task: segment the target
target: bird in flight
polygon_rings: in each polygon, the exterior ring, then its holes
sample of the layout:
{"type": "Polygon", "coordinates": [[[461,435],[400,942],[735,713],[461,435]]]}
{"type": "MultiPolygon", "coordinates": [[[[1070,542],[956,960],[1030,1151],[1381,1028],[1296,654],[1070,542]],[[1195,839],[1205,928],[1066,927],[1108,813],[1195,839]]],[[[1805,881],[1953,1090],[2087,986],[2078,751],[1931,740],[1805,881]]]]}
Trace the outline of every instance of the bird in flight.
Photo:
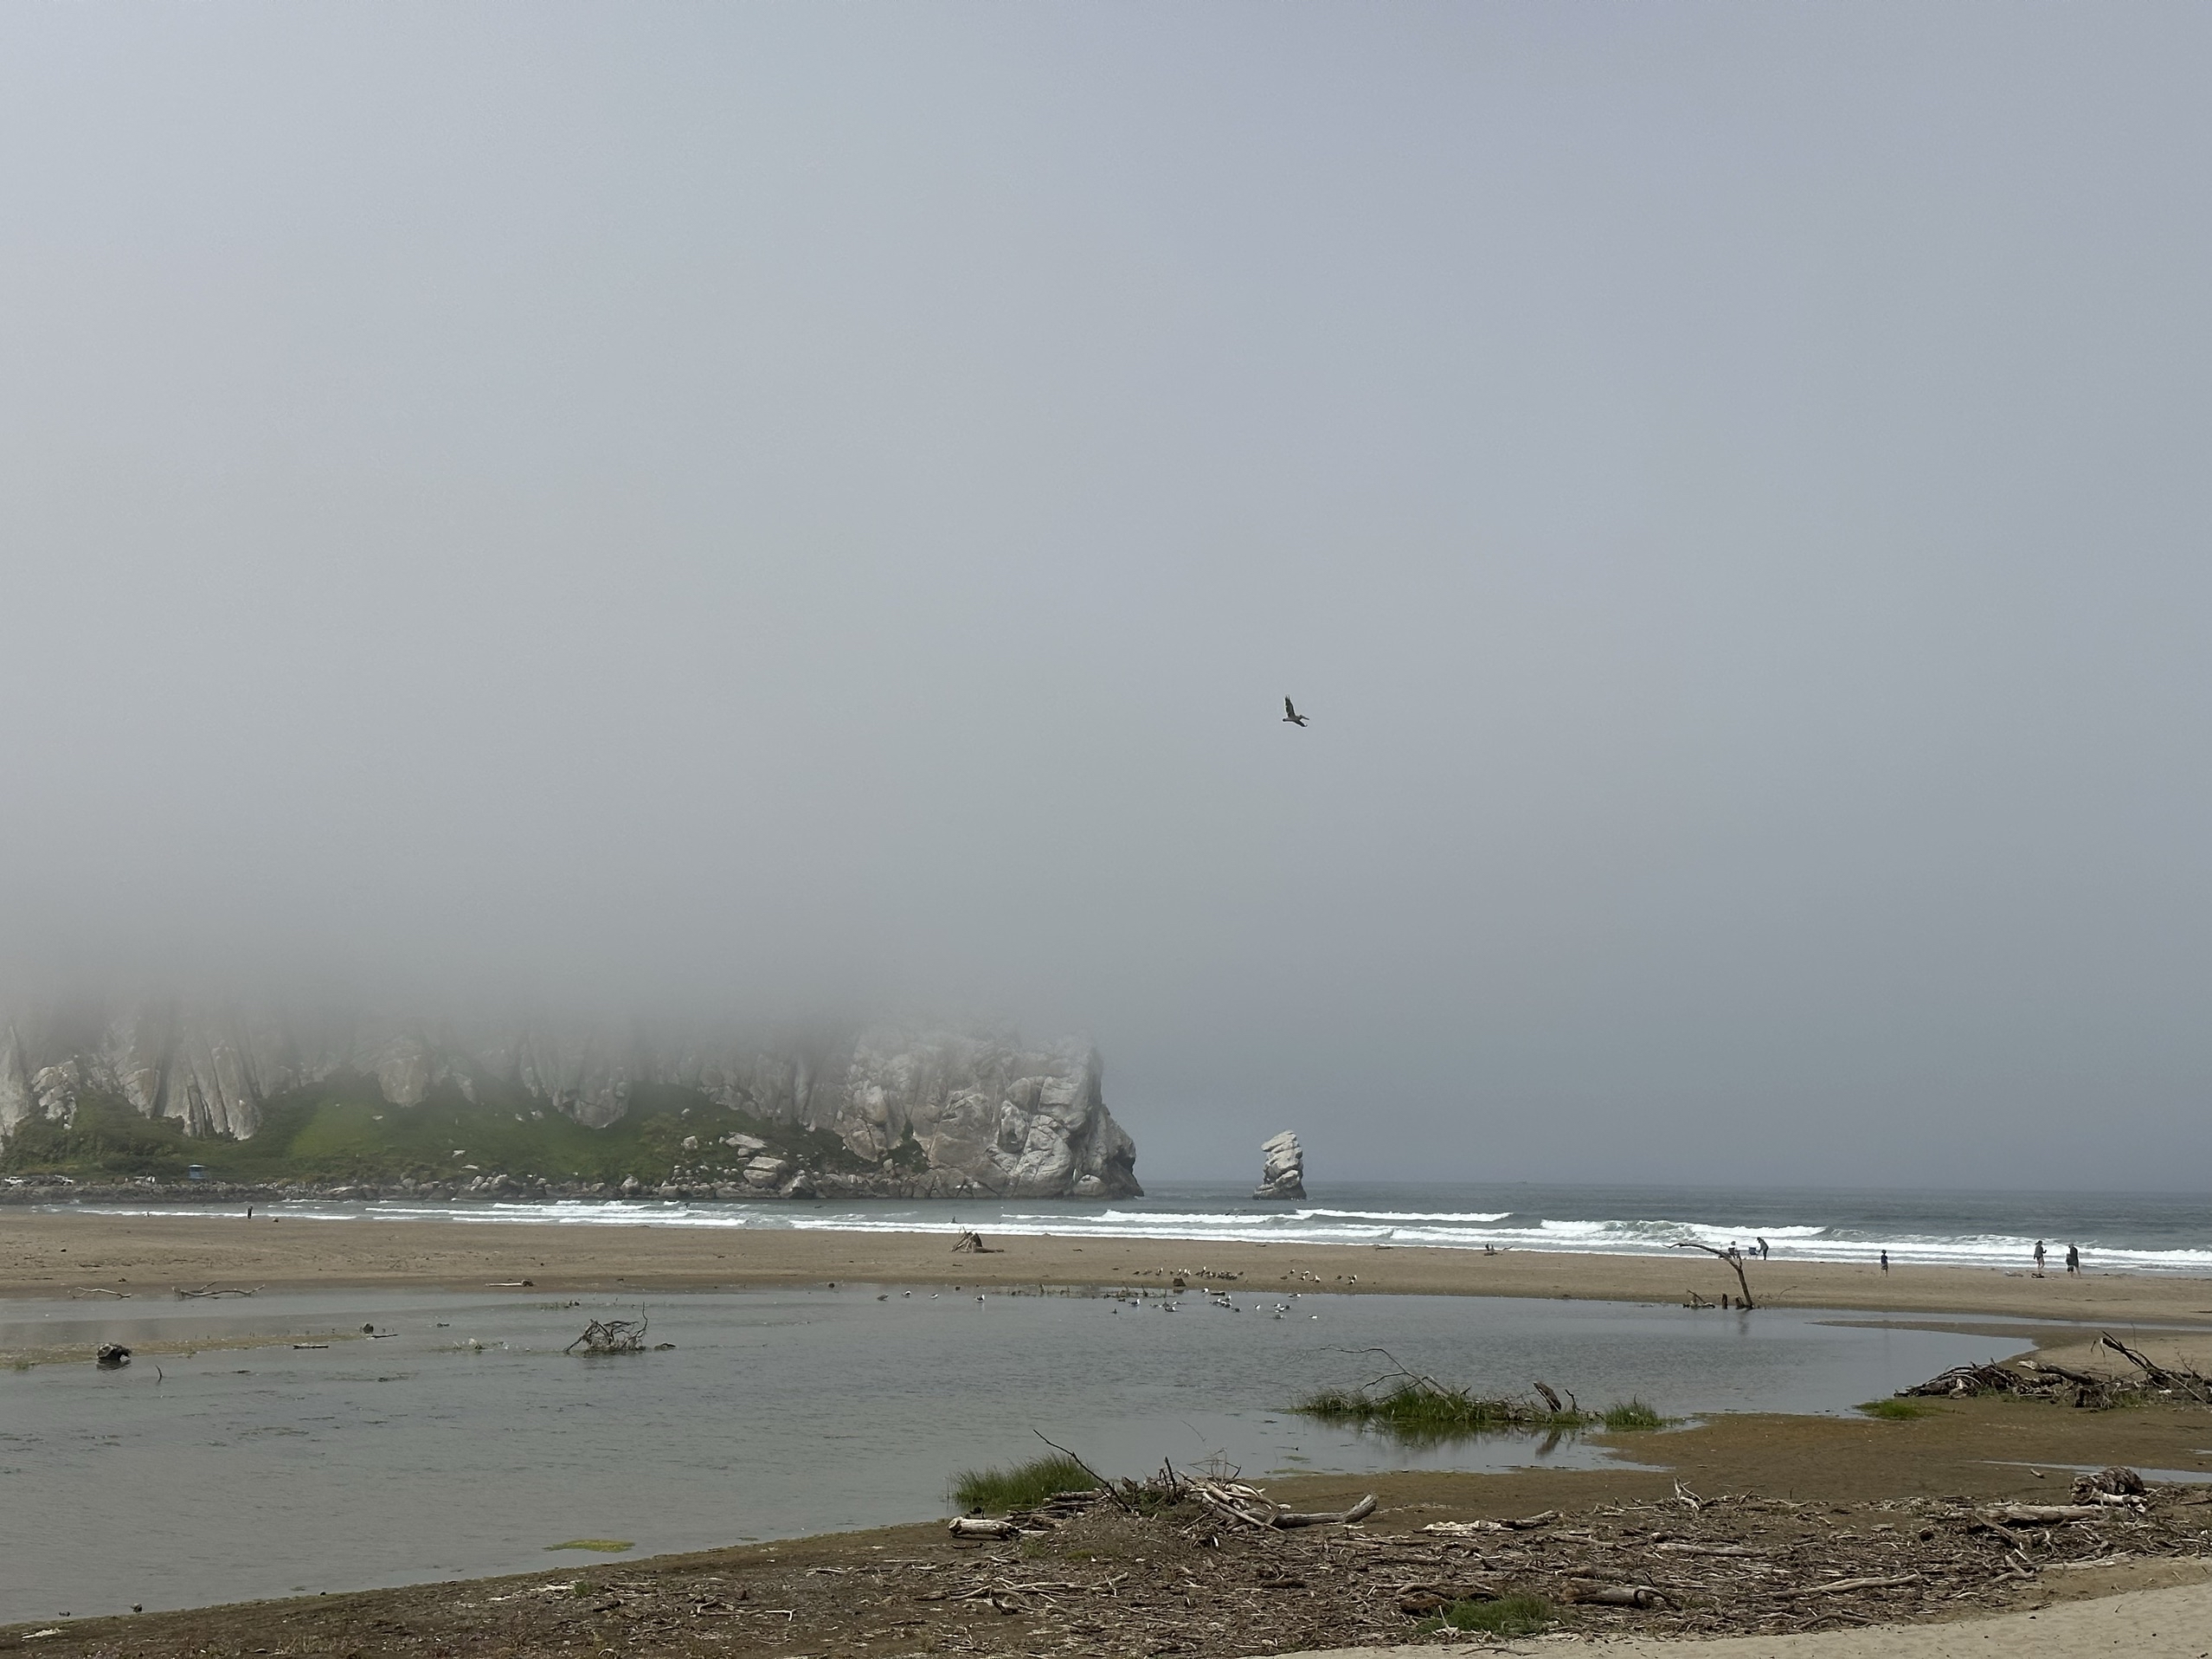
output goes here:
{"type": "Polygon", "coordinates": [[[1286,696],[1284,699],[1285,716],[1284,723],[1296,725],[1302,728],[1308,724],[1308,718],[1297,712],[1290,698],[1286,696]]]}

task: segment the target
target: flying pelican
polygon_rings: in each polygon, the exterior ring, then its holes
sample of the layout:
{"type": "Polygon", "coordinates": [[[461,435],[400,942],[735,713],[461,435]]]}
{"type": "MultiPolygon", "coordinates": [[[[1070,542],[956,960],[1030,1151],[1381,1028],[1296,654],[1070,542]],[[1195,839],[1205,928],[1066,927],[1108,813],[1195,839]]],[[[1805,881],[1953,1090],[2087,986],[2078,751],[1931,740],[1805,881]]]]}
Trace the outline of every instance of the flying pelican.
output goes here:
{"type": "Polygon", "coordinates": [[[1286,695],[1284,701],[1285,711],[1284,723],[1296,725],[1302,728],[1308,724],[1308,718],[1299,714],[1296,710],[1291,698],[1286,695]]]}

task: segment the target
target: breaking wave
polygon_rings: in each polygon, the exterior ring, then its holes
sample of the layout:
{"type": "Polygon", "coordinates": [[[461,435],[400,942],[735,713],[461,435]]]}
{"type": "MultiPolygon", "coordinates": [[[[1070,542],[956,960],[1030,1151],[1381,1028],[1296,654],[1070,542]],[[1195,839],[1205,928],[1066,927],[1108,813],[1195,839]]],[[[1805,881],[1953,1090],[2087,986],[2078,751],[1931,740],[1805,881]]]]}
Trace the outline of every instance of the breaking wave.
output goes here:
{"type": "MultiPolygon", "coordinates": [[[[1773,1259],[1874,1264],[1884,1251],[1898,1264],[2026,1268],[2040,1229],[2056,1270],[2068,1243],[2079,1244],[2096,1270],[2212,1276],[2212,1207],[2196,1199],[2065,1195],[1775,1193],[1515,1187],[1516,1208],[1450,1204],[1439,1188],[1377,1185],[1329,1195],[1334,1202],[1292,1206],[1190,1186],[1102,1207],[1067,1200],[834,1202],[633,1200],[292,1202],[285,1212],[332,1219],[437,1220],[488,1225],[527,1222],[564,1225],[952,1233],[968,1226],[1007,1234],[1193,1241],[1281,1242],[1656,1256],[1683,1244],[1752,1249],[1763,1236],[1773,1259]],[[2014,1225],[1990,1225],[2002,1212],[2014,1225]]],[[[203,1212],[149,1206],[147,1216],[203,1212]]]]}

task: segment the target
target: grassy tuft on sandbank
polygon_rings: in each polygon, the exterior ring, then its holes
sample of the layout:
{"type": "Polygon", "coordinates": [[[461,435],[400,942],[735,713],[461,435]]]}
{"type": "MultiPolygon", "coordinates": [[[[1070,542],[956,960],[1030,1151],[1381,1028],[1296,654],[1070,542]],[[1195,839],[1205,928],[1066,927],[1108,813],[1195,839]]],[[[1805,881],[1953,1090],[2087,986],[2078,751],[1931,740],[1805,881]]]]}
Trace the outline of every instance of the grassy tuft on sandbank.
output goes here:
{"type": "Polygon", "coordinates": [[[1553,1622],[1554,1610],[1549,1602],[1534,1595],[1513,1594],[1493,1600],[1455,1602],[1433,1618],[1423,1621],[1417,1629],[1420,1634],[1434,1634],[1446,1630],[1508,1636],[1529,1636],[1543,1631],[1553,1622]]]}
{"type": "Polygon", "coordinates": [[[1000,1513],[1037,1506],[1058,1493],[1091,1489],[1098,1484],[1090,1473],[1075,1459],[1054,1452],[1003,1469],[995,1467],[960,1471],[952,1482],[950,1496],[964,1513],[1000,1513]]]}
{"type": "Polygon", "coordinates": [[[1854,1409],[1868,1417],[1885,1421],[1905,1421],[1924,1418],[1935,1414],[1937,1407],[1921,1401],[1894,1398],[1884,1398],[1859,1405],[1854,1409]]]}
{"type": "Polygon", "coordinates": [[[1609,1405],[1599,1415],[1604,1427],[1611,1432],[1628,1432],[1655,1431],[1666,1427],[1668,1420],[1653,1407],[1638,1398],[1609,1405]]]}

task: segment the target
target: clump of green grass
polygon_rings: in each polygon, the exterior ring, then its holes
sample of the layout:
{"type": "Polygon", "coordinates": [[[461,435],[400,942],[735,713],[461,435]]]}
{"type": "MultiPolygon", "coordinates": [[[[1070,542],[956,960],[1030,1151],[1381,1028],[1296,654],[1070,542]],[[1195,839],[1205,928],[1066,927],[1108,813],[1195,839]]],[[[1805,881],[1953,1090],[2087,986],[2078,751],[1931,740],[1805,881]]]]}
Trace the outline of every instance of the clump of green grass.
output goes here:
{"type": "Polygon", "coordinates": [[[1616,1403],[1605,1408],[1600,1416],[1605,1428],[1613,1432],[1654,1431],[1664,1428],[1667,1421],[1656,1410],[1638,1398],[1624,1402],[1616,1403]]]}
{"type": "Polygon", "coordinates": [[[1006,1469],[991,1468],[960,1471],[953,1479],[950,1496],[963,1512],[1000,1513],[1034,1507],[1060,1492],[1092,1489],[1098,1483],[1090,1472],[1073,1458],[1055,1452],[1006,1469]]]}
{"type": "Polygon", "coordinates": [[[1327,1389],[1310,1394],[1290,1409],[1327,1421],[1378,1427],[1402,1441],[1422,1442],[1504,1430],[1561,1430],[1584,1427],[1589,1420],[1586,1413],[1514,1399],[1482,1397],[1420,1377],[1404,1380],[1379,1393],[1362,1389],[1327,1389]]]}
{"type": "Polygon", "coordinates": [[[1516,1593],[1490,1601],[1457,1601],[1418,1627],[1424,1635],[1447,1630],[1511,1636],[1529,1636],[1543,1631],[1554,1619],[1554,1610],[1549,1602],[1538,1596],[1516,1593]]]}
{"type": "Polygon", "coordinates": [[[1854,1409],[1869,1417],[1887,1421],[1903,1421],[1914,1419],[1933,1414],[1934,1407],[1919,1401],[1895,1398],[1885,1398],[1861,1404],[1854,1409]]]}

